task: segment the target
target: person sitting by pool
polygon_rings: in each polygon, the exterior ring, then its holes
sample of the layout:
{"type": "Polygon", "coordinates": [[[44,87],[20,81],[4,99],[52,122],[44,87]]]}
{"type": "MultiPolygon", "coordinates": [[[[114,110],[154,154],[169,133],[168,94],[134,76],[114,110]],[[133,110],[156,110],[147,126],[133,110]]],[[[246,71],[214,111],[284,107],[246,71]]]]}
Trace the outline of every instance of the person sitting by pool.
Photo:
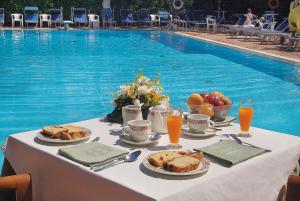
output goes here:
{"type": "Polygon", "coordinates": [[[257,19],[257,24],[259,29],[263,29],[264,24],[265,20],[265,18],[264,17],[260,17],[258,21],[257,19]]]}
{"type": "Polygon", "coordinates": [[[253,13],[252,15],[252,11],[249,7],[247,10],[247,14],[244,15],[246,19],[243,25],[241,26],[249,28],[254,28],[255,26],[256,25],[252,24],[252,22],[256,17],[253,13]]]}

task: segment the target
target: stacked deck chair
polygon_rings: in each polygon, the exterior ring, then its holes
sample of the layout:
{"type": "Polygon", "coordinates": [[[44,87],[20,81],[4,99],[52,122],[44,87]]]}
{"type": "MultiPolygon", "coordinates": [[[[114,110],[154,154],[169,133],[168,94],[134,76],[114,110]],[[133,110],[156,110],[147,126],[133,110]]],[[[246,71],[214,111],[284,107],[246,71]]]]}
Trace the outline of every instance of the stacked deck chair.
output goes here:
{"type": "Polygon", "coordinates": [[[166,25],[170,23],[171,21],[172,23],[172,17],[169,12],[165,11],[159,11],[158,14],[159,22],[159,26],[163,25],[161,24],[166,24],[166,25]]]}
{"type": "Polygon", "coordinates": [[[120,13],[121,21],[122,25],[131,26],[136,25],[136,23],[139,22],[134,19],[134,13],[132,9],[120,9],[120,13]]]}
{"type": "Polygon", "coordinates": [[[5,18],[4,12],[4,8],[0,8],[0,26],[4,26],[4,16],[5,18]]]}
{"type": "Polygon", "coordinates": [[[71,10],[71,16],[72,20],[76,25],[80,26],[82,23],[84,27],[85,26],[86,26],[88,22],[87,18],[86,9],[84,8],[76,8],[72,7],[71,10]]]}
{"type": "Polygon", "coordinates": [[[38,7],[34,6],[26,6],[24,9],[24,20],[27,27],[28,27],[29,24],[35,24],[36,28],[37,27],[39,22],[38,19],[39,21],[38,7]]]}
{"type": "Polygon", "coordinates": [[[150,10],[148,9],[140,9],[137,13],[137,17],[139,25],[142,26],[146,26],[151,25],[151,26],[153,25],[153,21],[151,21],[150,14],[150,10]]]}
{"type": "Polygon", "coordinates": [[[275,27],[274,31],[267,30],[263,30],[258,33],[261,41],[261,44],[264,44],[270,42],[275,43],[277,41],[281,42],[282,37],[287,36],[289,36],[289,34],[285,33],[288,29],[289,28],[289,24],[288,19],[284,19],[279,25],[275,27]]]}
{"type": "Polygon", "coordinates": [[[49,13],[51,16],[51,24],[54,24],[55,28],[56,27],[58,23],[60,27],[62,25],[63,17],[63,8],[59,8],[61,9],[49,9],[49,13]]]}

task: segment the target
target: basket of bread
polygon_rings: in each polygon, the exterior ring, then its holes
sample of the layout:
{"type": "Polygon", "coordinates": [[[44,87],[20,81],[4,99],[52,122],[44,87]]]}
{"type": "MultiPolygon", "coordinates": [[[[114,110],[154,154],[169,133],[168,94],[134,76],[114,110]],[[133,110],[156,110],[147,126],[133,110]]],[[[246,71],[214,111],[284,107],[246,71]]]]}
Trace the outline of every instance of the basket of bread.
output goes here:
{"type": "Polygon", "coordinates": [[[155,172],[168,175],[174,175],[178,176],[183,175],[192,175],[196,174],[205,173],[208,169],[210,162],[204,157],[202,152],[194,152],[172,151],[163,151],[161,152],[154,153],[148,156],[143,162],[144,166],[148,169],[155,172]]]}
{"type": "Polygon", "coordinates": [[[227,116],[231,109],[232,105],[233,104],[231,100],[223,94],[220,92],[216,91],[208,94],[197,94],[195,93],[190,96],[187,101],[187,106],[191,114],[205,114],[211,117],[212,120],[217,122],[224,121],[226,116],[227,116]]]}
{"type": "Polygon", "coordinates": [[[38,139],[39,139],[46,142],[58,142],[56,143],[63,142],[75,142],[84,140],[89,138],[91,134],[90,130],[87,129],[82,127],[71,125],[61,126],[57,125],[53,125],[51,126],[47,126],[43,127],[41,132],[37,135],[38,139]]]}

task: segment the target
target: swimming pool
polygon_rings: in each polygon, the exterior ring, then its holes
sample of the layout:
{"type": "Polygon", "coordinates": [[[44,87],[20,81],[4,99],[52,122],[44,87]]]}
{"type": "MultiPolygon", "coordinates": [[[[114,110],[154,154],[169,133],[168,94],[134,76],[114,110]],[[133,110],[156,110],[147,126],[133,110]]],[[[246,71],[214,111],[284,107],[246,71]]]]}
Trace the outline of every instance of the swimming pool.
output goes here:
{"type": "Polygon", "coordinates": [[[111,93],[117,90],[119,86],[134,79],[135,74],[139,68],[144,67],[144,74],[150,77],[155,76],[158,71],[161,75],[161,81],[164,86],[164,92],[170,95],[171,104],[185,108],[185,101],[191,93],[216,90],[224,92],[228,96],[232,98],[235,104],[232,110],[232,115],[236,115],[239,98],[246,97],[253,98],[255,102],[255,111],[254,122],[255,126],[300,136],[300,125],[299,121],[300,111],[300,68],[288,64],[199,41],[188,38],[156,31],[43,31],[27,30],[25,31],[0,31],[0,144],[4,141],[9,134],[40,128],[45,125],[66,123],[103,116],[112,111],[113,107],[110,105],[111,93]]]}

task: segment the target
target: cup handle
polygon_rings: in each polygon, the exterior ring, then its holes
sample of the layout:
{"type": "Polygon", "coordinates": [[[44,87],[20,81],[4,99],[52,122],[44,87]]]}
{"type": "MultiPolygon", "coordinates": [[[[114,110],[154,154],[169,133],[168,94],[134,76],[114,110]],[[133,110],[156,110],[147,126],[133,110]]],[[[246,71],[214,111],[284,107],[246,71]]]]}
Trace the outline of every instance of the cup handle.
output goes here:
{"type": "Polygon", "coordinates": [[[122,130],[123,132],[124,133],[129,134],[130,130],[129,126],[124,126],[122,130]]]}
{"type": "Polygon", "coordinates": [[[209,122],[209,127],[214,127],[215,124],[214,123],[212,120],[207,121],[209,122]]]}

